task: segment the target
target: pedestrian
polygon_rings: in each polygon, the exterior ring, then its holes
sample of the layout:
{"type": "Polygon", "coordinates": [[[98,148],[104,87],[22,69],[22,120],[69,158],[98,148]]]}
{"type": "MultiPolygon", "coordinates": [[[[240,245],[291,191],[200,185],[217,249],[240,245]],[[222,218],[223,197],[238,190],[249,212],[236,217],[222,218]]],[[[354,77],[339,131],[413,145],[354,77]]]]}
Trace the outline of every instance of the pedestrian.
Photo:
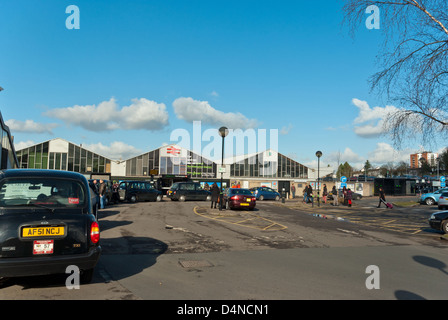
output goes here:
{"type": "Polygon", "coordinates": [[[100,199],[100,208],[103,209],[105,208],[106,200],[106,186],[105,182],[101,179],[100,178],[99,185],[99,190],[98,188],[100,199]]]}
{"type": "Polygon", "coordinates": [[[327,204],[326,203],[328,194],[327,188],[325,183],[323,186],[323,194],[322,192],[323,199],[323,203],[327,204]]]}
{"type": "Polygon", "coordinates": [[[349,207],[353,206],[352,205],[352,192],[350,188],[349,187],[346,193],[347,202],[349,207]]]}
{"type": "Polygon", "coordinates": [[[379,190],[379,202],[377,208],[380,208],[381,203],[383,202],[386,207],[388,206],[386,204],[385,193],[382,187],[380,187],[379,190]]]}
{"type": "Polygon", "coordinates": [[[347,189],[344,185],[342,192],[343,196],[343,205],[347,205],[347,201],[346,197],[347,193],[347,189]]]}
{"type": "Polygon", "coordinates": [[[311,184],[308,185],[307,194],[307,203],[312,202],[313,202],[313,192],[311,184]]]}
{"type": "Polygon", "coordinates": [[[307,186],[305,186],[305,188],[303,190],[303,201],[301,202],[306,203],[307,199],[307,186]]]}
{"type": "Polygon", "coordinates": [[[213,184],[210,190],[211,190],[211,208],[214,209],[212,208],[216,209],[216,206],[219,200],[220,190],[216,183],[213,183],[213,184]]]}
{"type": "Polygon", "coordinates": [[[336,186],[333,186],[331,193],[332,193],[333,199],[333,206],[338,206],[338,192],[336,188],[336,186]]]}
{"type": "Polygon", "coordinates": [[[294,200],[295,196],[296,189],[294,184],[293,183],[291,189],[292,193],[292,197],[294,200]]]}

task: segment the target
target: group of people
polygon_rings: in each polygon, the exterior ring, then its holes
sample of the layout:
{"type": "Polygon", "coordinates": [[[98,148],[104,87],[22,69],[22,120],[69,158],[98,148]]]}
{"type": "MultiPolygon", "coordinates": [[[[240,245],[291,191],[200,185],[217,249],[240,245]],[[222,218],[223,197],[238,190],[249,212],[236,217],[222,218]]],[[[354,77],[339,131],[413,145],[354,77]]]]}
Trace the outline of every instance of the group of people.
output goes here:
{"type": "Polygon", "coordinates": [[[95,193],[97,198],[97,202],[99,202],[100,208],[100,209],[104,209],[106,205],[106,194],[107,188],[106,184],[104,180],[100,179],[99,184],[95,178],[90,185],[90,186],[95,193]]]}
{"type": "MultiPolygon", "coordinates": [[[[313,189],[311,185],[311,183],[304,188],[303,193],[303,198],[302,202],[307,203],[313,203],[313,189]]],[[[344,186],[341,193],[344,200],[344,204],[349,206],[350,208],[352,204],[352,202],[353,193],[350,188],[347,188],[344,186]]],[[[333,206],[338,206],[339,204],[338,189],[337,191],[336,186],[333,186],[331,192],[333,200],[333,206]]],[[[327,202],[327,198],[329,194],[328,191],[326,184],[323,184],[322,195],[322,201],[325,205],[327,202]]]]}

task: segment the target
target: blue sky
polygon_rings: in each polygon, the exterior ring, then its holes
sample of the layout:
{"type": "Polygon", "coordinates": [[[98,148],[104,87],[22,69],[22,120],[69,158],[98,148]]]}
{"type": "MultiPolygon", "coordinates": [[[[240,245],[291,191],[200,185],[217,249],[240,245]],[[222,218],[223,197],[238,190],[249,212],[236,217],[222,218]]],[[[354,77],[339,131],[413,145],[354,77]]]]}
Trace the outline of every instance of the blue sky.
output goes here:
{"type": "Polygon", "coordinates": [[[377,164],[409,159],[409,153],[419,149],[394,150],[391,141],[377,133],[386,104],[369,91],[368,77],[380,69],[374,64],[381,45],[381,30],[369,30],[362,24],[353,40],[343,25],[342,1],[190,0],[160,0],[108,1],[60,0],[32,1],[18,0],[0,3],[0,29],[2,33],[0,56],[0,109],[15,138],[16,148],[56,138],[63,138],[115,159],[132,157],[171,142],[170,134],[177,129],[193,130],[192,120],[201,121],[202,129],[238,126],[245,130],[278,129],[278,151],[302,163],[312,166],[316,164],[315,151],[322,150],[321,164],[334,164],[339,151],[342,160],[358,167],[367,160],[377,164]],[[80,10],[80,29],[66,29],[66,7],[75,4],[80,10]]]}

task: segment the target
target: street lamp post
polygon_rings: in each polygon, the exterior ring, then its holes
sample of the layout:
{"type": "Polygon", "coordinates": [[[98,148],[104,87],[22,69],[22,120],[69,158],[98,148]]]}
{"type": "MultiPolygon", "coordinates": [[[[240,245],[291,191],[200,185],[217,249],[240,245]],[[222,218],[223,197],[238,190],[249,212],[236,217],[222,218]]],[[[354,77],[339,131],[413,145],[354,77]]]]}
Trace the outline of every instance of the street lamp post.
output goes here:
{"type": "Polygon", "coordinates": [[[322,156],[322,152],[317,150],[316,155],[318,158],[318,173],[317,186],[318,190],[317,188],[318,198],[318,205],[320,208],[320,186],[319,182],[320,176],[319,178],[320,172],[319,173],[320,167],[320,157],[322,156]]]}
{"type": "MultiPolygon", "coordinates": [[[[222,127],[220,128],[219,129],[219,134],[222,138],[222,158],[221,167],[222,169],[224,166],[224,162],[223,164],[224,158],[224,140],[228,133],[228,128],[226,127],[222,127]]],[[[220,202],[219,209],[221,212],[223,205],[223,173],[221,168],[221,180],[220,195],[220,202]]]]}

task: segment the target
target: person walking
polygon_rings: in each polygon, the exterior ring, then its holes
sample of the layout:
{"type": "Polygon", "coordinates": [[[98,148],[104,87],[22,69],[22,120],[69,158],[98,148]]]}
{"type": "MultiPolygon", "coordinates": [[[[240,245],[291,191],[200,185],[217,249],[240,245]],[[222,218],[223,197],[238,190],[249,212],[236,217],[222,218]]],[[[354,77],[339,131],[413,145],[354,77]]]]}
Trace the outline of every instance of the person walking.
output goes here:
{"type": "Polygon", "coordinates": [[[333,197],[333,206],[338,206],[338,192],[335,185],[334,187],[333,185],[332,192],[331,190],[333,197]]]}
{"type": "Polygon", "coordinates": [[[296,189],[294,184],[293,183],[291,189],[292,195],[293,200],[295,197],[295,195],[296,189]]]}
{"type": "Polygon", "coordinates": [[[305,186],[305,188],[303,190],[303,200],[302,202],[306,203],[307,199],[307,186],[305,186]]]}
{"type": "Polygon", "coordinates": [[[386,207],[387,208],[385,196],[385,193],[382,187],[380,187],[379,190],[379,202],[377,208],[380,208],[381,203],[385,203],[384,204],[386,207]]]}
{"type": "Polygon", "coordinates": [[[325,183],[323,186],[323,194],[322,192],[323,199],[323,203],[326,204],[328,193],[327,188],[325,183]]]}
{"type": "Polygon", "coordinates": [[[346,193],[347,203],[348,203],[348,207],[351,207],[352,205],[352,192],[350,188],[348,188],[346,193]]]}
{"type": "Polygon", "coordinates": [[[220,190],[216,183],[213,183],[213,184],[210,190],[211,190],[211,208],[214,209],[212,208],[216,209],[217,204],[219,200],[220,192],[220,190]]]}

